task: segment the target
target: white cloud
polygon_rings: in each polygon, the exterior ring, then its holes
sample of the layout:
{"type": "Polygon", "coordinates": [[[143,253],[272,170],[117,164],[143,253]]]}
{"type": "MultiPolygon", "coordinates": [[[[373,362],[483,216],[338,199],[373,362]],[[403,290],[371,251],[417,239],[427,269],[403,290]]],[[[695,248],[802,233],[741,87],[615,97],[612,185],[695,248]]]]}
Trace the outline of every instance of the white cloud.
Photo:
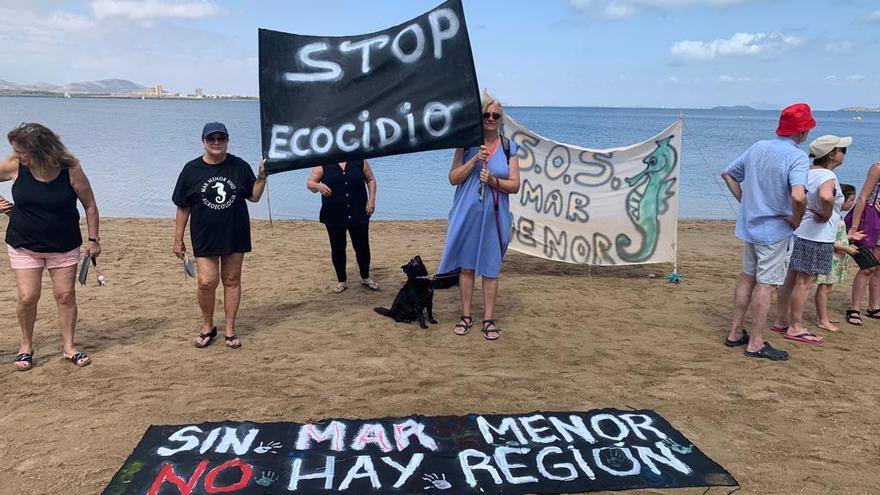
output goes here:
{"type": "Polygon", "coordinates": [[[96,0],[91,2],[90,6],[94,15],[98,20],[110,17],[122,17],[130,19],[139,20],[158,18],[196,18],[214,16],[222,14],[222,9],[212,2],[205,0],[195,0],[183,3],[164,0],[145,0],[141,1],[131,0],[96,0]]]}
{"type": "Polygon", "coordinates": [[[88,17],[60,11],[56,11],[47,17],[34,20],[39,26],[54,30],[73,32],[89,30],[95,27],[95,21],[88,17]]]}
{"type": "Polygon", "coordinates": [[[867,22],[880,22],[880,10],[876,10],[876,11],[870,13],[866,15],[865,14],[864,20],[867,22]]]}
{"type": "Polygon", "coordinates": [[[835,42],[829,43],[825,45],[825,51],[830,54],[835,55],[847,55],[853,53],[854,49],[853,44],[847,41],[840,42],[835,42]]]}
{"type": "Polygon", "coordinates": [[[825,79],[831,81],[837,80],[838,78],[837,76],[833,75],[832,75],[825,76],[825,79]]]}
{"type": "Polygon", "coordinates": [[[613,1],[607,4],[603,12],[606,17],[613,19],[620,19],[629,17],[635,14],[635,9],[627,4],[620,2],[613,1]]]}
{"type": "Polygon", "coordinates": [[[866,79],[866,76],[865,76],[861,74],[856,74],[854,75],[850,75],[845,78],[847,82],[858,82],[866,79]]]}
{"type": "Polygon", "coordinates": [[[728,39],[719,39],[708,42],[687,40],[676,42],[669,50],[674,59],[689,61],[710,61],[718,58],[778,55],[799,46],[804,42],[803,38],[776,32],[774,33],[737,33],[728,39]]]}
{"type": "Polygon", "coordinates": [[[728,75],[722,75],[718,78],[720,82],[729,83],[748,83],[753,81],[750,77],[735,77],[728,75]]]}
{"type": "Polygon", "coordinates": [[[639,11],[647,9],[660,10],[667,10],[679,8],[700,7],[722,8],[746,3],[755,0],[569,0],[569,5],[576,9],[589,14],[596,14],[613,19],[621,19],[636,15],[639,11]]]}

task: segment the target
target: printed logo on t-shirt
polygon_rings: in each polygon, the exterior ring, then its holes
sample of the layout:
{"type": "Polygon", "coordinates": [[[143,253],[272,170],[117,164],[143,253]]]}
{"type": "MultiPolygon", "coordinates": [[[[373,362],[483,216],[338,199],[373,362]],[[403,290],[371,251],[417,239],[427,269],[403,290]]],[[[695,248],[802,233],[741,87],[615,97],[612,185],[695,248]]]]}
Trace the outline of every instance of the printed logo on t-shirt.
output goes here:
{"type": "Polygon", "coordinates": [[[208,207],[215,210],[222,210],[228,208],[235,202],[237,195],[237,187],[231,180],[225,177],[217,176],[208,179],[201,187],[202,202],[208,207]]]}

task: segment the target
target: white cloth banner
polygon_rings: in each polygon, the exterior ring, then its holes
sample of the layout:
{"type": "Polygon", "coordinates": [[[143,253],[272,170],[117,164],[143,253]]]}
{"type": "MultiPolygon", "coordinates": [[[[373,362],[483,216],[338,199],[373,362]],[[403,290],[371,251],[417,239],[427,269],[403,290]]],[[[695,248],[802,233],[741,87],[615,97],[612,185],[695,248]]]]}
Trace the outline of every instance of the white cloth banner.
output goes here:
{"type": "Polygon", "coordinates": [[[518,195],[511,197],[510,206],[513,217],[513,233],[509,248],[537,257],[570,263],[596,265],[614,265],[675,262],[677,237],[679,173],[682,121],[678,120],[655,137],[641,143],[618,148],[595,150],[555,142],[531,132],[514,119],[504,115],[502,134],[520,146],[518,154],[522,186],[518,195]]]}

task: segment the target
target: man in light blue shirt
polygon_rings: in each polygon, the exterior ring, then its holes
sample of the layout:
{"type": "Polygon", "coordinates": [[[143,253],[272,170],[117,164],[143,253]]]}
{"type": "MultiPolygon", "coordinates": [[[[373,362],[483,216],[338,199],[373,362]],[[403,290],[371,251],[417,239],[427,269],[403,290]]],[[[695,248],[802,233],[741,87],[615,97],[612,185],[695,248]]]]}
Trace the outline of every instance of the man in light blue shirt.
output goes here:
{"type": "MultiPolygon", "coordinates": [[[[802,219],[806,206],[805,186],[809,167],[809,157],[796,146],[805,141],[809,132],[816,124],[808,105],[800,103],[785,108],[781,113],[775,139],[759,141],[727,167],[721,175],[731,192],[742,205],[734,234],[744,241],[743,270],[738,278],[735,291],[734,312],[730,333],[724,344],[730,347],[746,344],[745,356],[781,361],[788,360],[788,353],[774,348],[763,339],[772,293],[784,283],[786,275],[786,259],[791,235],[802,219]],[[746,311],[751,304],[752,310],[753,329],[749,335],[741,328],[746,311]]],[[[780,311],[787,311],[787,295],[779,293],[780,311]]]]}

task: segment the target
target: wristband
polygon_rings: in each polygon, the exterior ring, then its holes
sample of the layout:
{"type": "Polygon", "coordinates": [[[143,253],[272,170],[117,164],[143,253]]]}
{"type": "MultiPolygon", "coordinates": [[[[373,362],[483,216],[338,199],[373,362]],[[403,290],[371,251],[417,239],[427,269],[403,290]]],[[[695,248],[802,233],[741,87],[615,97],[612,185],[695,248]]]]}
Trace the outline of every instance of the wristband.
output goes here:
{"type": "Polygon", "coordinates": [[[94,237],[90,237],[89,236],[88,241],[91,242],[98,244],[100,240],[100,238],[98,237],[92,238],[94,237]]]}

